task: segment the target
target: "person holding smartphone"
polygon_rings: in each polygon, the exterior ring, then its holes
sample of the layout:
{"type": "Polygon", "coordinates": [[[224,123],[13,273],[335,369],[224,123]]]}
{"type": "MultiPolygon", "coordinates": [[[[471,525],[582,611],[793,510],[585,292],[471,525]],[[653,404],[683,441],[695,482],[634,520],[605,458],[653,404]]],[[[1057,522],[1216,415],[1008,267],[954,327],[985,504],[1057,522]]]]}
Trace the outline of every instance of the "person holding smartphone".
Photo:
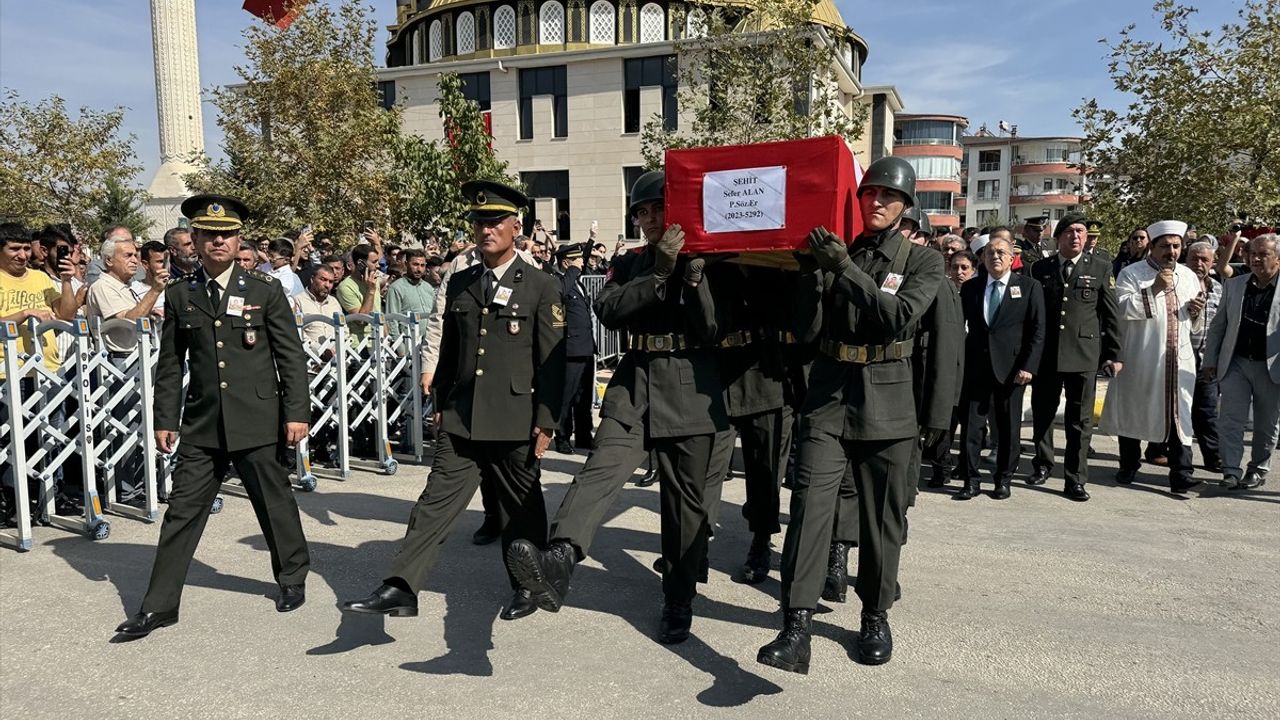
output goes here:
{"type": "MultiPolygon", "coordinates": [[[[368,314],[382,312],[382,285],[384,277],[378,267],[379,252],[371,245],[362,243],[351,250],[350,261],[351,273],[339,283],[334,293],[344,312],[348,314],[368,314]]],[[[368,331],[368,323],[359,321],[354,321],[349,324],[353,338],[360,340],[368,331]]]]}

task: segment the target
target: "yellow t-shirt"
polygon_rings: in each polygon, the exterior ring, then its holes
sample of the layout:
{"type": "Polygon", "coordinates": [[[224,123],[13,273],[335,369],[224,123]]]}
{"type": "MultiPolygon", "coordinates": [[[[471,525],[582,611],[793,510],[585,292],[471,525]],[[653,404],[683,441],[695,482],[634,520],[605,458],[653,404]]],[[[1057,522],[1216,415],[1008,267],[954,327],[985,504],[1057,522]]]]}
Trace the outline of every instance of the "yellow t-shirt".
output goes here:
{"type": "MultiPolygon", "coordinates": [[[[60,289],[46,273],[36,270],[28,269],[23,276],[17,278],[0,270],[0,317],[6,317],[23,310],[35,309],[50,310],[60,297],[60,289]]],[[[47,331],[42,336],[40,346],[46,368],[51,372],[56,372],[61,363],[53,331],[47,331]]],[[[36,351],[30,330],[25,322],[20,324],[20,336],[18,343],[19,351],[30,356],[36,351]]],[[[0,379],[5,379],[4,360],[4,344],[0,341],[0,379]]]]}

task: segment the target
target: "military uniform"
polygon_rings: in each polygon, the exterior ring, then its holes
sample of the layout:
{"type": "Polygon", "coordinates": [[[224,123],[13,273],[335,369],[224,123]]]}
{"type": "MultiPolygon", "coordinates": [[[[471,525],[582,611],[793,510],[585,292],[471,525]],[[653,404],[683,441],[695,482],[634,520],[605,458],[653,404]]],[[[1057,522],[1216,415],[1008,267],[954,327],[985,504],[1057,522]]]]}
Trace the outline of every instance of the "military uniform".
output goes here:
{"type": "MultiPolygon", "coordinates": [[[[572,450],[571,436],[577,436],[572,444],[579,448],[590,448],[592,433],[592,400],[595,382],[595,348],[590,304],[579,283],[582,273],[582,268],[570,266],[560,276],[562,304],[564,308],[566,324],[565,332],[566,370],[561,416],[557,436],[557,444],[562,452],[572,450]]],[[[568,246],[556,254],[562,259],[581,258],[583,250],[581,246],[568,246]]]]}
{"type": "Polygon", "coordinates": [[[1040,261],[1032,267],[1032,275],[1043,287],[1046,312],[1046,338],[1039,371],[1032,381],[1033,438],[1035,446],[1032,482],[1041,483],[1054,466],[1053,425],[1059,403],[1065,391],[1064,420],[1067,442],[1064,454],[1064,475],[1067,486],[1087,484],[1097,372],[1105,363],[1117,360],[1120,352],[1120,329],[1116,299],[1111,280],[1112,259],[1103,251],[1093,250],[1078,254],[1068,271],[1060,254],[1040,261]]]}
{"type": "MultiPolygon", "coordinates": [[[[284,422],[309,423],[310,407],[305,356],[292,311],[277,279],[256,270],[245,271],[233,262],[226,272],[204,281],[193,275],[170,282],[165,294],[165,312],[155,384],[155,428],[179,433],[176,467],[149,587],[142,605],[142,613],[176,612],[187,570],[205,525],[221,480],[230,464],[235,466],[248,494],[269,549],[275,578],[281,586],[302,586],[309,571],[309,555],[287,472],[277,459],[284,422]],[[190,381],[184,398],[182,378],[185,366],[190,372],[190,381]]],[[[197,229],[237,231],[248,211],[232,198],[199,195],[183,204],[183,212],[197,229]]]]}

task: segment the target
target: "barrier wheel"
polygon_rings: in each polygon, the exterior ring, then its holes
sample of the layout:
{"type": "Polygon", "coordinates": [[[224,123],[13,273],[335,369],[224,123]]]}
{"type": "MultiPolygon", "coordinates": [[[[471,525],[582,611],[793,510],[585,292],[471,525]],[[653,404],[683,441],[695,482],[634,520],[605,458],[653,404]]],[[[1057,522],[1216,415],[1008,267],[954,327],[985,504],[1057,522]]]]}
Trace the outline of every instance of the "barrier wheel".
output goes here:
{"type": "Polygon", "coordinates": [[[110,523],[104,520],[94,524],[88,533],[90,538],[95,541],[99,541],[107,539],[110,534],[110,523]]]}
{"type": "Polygon", "coordinates": [[[394,476],[398,469],[398,461],[391,459],[384,462],[383,469],[386,475],[390,476],[394,476]]]}
{"type": "Polygon", "coordinates": [[[299,479],[299,489],[305,492],[313,492],[317,486],[317,478],[313,475],[305,475],[299,479]]]}
{"type": "Polygon", "coordinates": [[[216,496],[212,503],[210,514],[216,514],[221,512],[224,504],[224,500],[222,496],[216,496]]]}

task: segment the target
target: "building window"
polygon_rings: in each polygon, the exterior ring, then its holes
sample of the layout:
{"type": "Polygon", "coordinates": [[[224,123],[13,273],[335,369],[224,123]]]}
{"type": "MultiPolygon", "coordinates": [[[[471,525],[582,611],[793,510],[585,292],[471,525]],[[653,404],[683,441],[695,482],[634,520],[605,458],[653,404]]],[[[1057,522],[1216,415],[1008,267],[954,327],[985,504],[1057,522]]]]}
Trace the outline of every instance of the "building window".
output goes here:
{"type": "Polygon", "coordinates": [[[430,24],[428,44],[428,60],[433,63],[441,58],[442,48],[442,33],[440,20],[436,19],[430,24]]]}
{"type": "Polygon", "coordinates": [[[564,44],[564,7],[555,0],[549,0],[543,3],[539,11],[539,44],[564,44]]]}
{"type": "Polygon", "coordinates": [[[640,43],[647,43],[660,42],[666,39],[665,24],[665,15],[662,7],[654,3],[650,3],[643,6],[640,12],[640,43]]]}
{"type": "Polygon", "coordinates": [[[955,134],[956,126],[954,122],[948,121],[922,120],[907,120],[895,124],[894,133],[896,144],[907,145],[957,145],[955,134]]]}
{"type": "Polygon", "coordinates": [[[463,12],[457,17],[456,38],[456,53],[459,55],[465,55],[475,53],[475,27],[473,14],[469,12],[463,12]]]}
{"type": "Polygon", "coordinates": [[[1045,162],[1050,163],[1057,163],[1061,162],[1074,163],[1079,164],[1079,153],[1078,149],[1074,150],[1071,146],[1063,144],[1050,145],[1045,148],[1045,162]]]}
{"type": "Polygon", "coordinates": [[[1053,179],[1046,178],[1043,182],[1043,189],[1045,192],[1049,192],[1053,190],[1053,179]]]}
{"type": "Polygon", "coordinates": [[[932,191],[917,192],[917,201],[921,209],[926,212],[948,214],[952,213],[952,193],[948,192],[932,191]]]}
{"type": "Polygon", "coordinates": [[[700,9],[694,8],[687,14],[686,23],[685,36],[689,38],[705,38],[708,33],[708,24],[706,14],[700,9]]]}
{"type": "Polygon", "coordinates": [[[395,81],[379,81],[377,84],[377,91],[379,98],[381,107],[387,110],[392,109],[396,102],[396,85],[395,81]]]}
{"type": "Polygon", "coordinates": [[[566,70],[565,66],[554,66],[519,70],[519,118],[521,139],[532,139],[534,135],[533,105],[535,96],[553,96],[553,137],[567,137],[567,107],[566,70]]]}
{"type": "Polygon", "coordinates": [[[916,170],[917,179],[944,180],[959,182],[960,178],[960,161],[954,158],[940,157],[916,157],[908,156],[903,158],[916,170]]]}
{"type": "Polygon", "coordinates": [[[996,222],[999,218],[999,210],[995,209],[989,209],[985,210],[978,210],[976,213],[976,224],[979,226],[987,226],[996,222]]]}
{"type": "Polygon", "coordinates": [[[556,234],[557,242],[569,241],[571,236],[570,215],[569,175],[567,170],[556,171],[533,171],[520,173],[521,182],[525,185],[530,202],[530,216],[526,218],[525,226],[532,235],[533,221],[539,221],[545,229],[556,234]]]}
{"type": "Polygon", "coordinates": [[[510,6],[503,5],[494,12],[494,49],[510,49],[516,46],[516,17],[514,9],[510,6]]]}
{"type": "Polygon", "coordinates": [[[658,86],[662,88],[662,112],[664,129],[675,131],[678,127],[678,101],[677,94],[678,86],[676,74],[677,60],[675,55],[624,60],[624,133],[639,133],[641,124],[641,88],[658,86]]]}
{"type": "Polygon", "coordinates": [[[482,112],[491,110],[490,79],[489,72],[480,72],[476,73],[462,73],[458,75],[461,84],[463,97],[477,104],[482,112]]]}
{"type": "Polygon", "coordinates": [[[590,7],[590,22],[589,43],[594,44],[614,44],[616,33],[616,16],[614,6],[607,0],[598,0],[590,7]]]}
{"type": "Polygon", "coordinates": [[[853,48],[851,43],[844,43],[841,47],[841,56],[844,63],[853,72],[853,48]]]}
{"type": "Polygon", "coordinates": [[[993,200],[999,198],[1000,190],[1000,180],[979,180],[977,188],[978,193],[977,196],[979,200],[993,200]]]}
{"type": "Polygon", "coordinates": [[[1000,170],[1000,156],[1001,154],[999,150],[991,150],[987,151],[979,151],[979,172],[994,171],[1000,170]]]}
{"type": "Polygon", "coordinates": [[[632,167],[623,167],[623,192],[625,197],[624,208],[626,215],[622,224],[625,229],[625,237],[629,239],[640,239],[640,232],[629,212],[631,201],[631,190],[635,183],[644,172],[644,167],[634,166],[632,167]]]}

